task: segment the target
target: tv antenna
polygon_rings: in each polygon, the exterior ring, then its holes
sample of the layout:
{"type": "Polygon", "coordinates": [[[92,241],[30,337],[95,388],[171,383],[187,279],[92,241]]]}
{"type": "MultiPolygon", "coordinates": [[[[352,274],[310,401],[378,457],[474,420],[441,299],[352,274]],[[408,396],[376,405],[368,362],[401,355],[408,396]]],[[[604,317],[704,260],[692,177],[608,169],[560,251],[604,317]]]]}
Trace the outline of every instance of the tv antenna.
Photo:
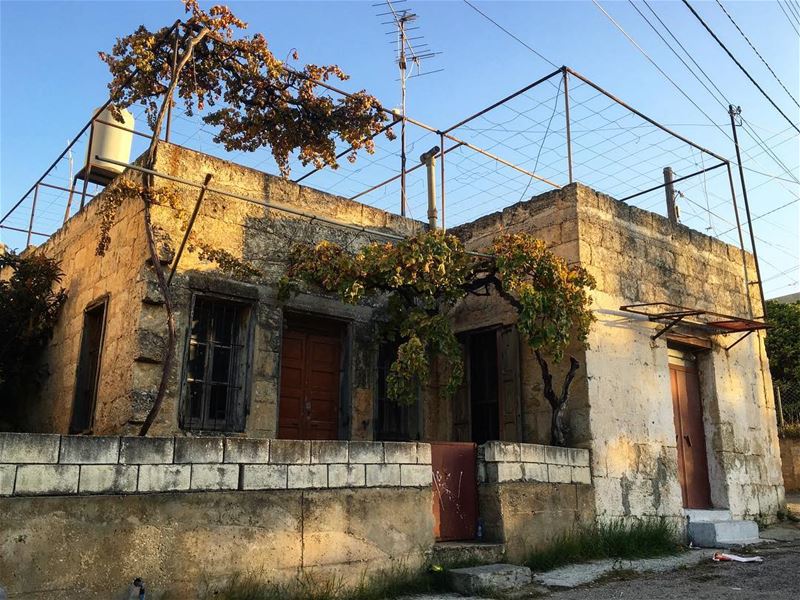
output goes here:
{"type": "Polygon", "coordinates": [[[443,71],[443,69],[422,73],[421,69],[422,63],[425,59],[432,58],[442,53],[431,51],[422,35],[413,35],[409,36],[409,32],[419,30],[419,26],[415,25],[417,14],[405,8],[398,8],[397,5],[404,4],[407,0],[384,0],[384,2],[377,3],[372,6],[388,8],[386,12],[377,13],[379,17],[388,16],[392,19],[381,24],[394,26],[391,32],[386,32],[395,36],[395,40],[391,42],[397,49],[396,57],[400,75],[401,93],[401,102],[399,114],[394,110],[395,118],[399,116],[401,123],[401,216],[406,216],[407,210],[406,187],[406,104],[407,80],[411,78],[443,71]]]}

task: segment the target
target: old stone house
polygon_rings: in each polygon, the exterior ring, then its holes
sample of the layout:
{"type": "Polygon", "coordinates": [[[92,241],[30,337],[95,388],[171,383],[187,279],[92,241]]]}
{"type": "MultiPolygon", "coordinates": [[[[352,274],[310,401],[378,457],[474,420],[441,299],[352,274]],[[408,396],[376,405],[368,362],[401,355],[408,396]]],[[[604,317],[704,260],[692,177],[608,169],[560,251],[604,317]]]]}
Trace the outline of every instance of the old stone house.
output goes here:
{"type": "MultiPolygon", "coordinates": [[[[760,326],[747,316],[762,314],[759,298],[744,282],[741,250],[575,183],[453,229],[473,251],[484,249],[499,232],[530,231],[568,261],[582,264],[598,279],[592,305],[597,319],[587,349],[572,352],[582,364],[572,389],[568,415],[571,449],[548,448],[550,409],[542,395],[539,369],[516,330],[514,312],[498,298],[471,298],[457,307],[454,319],[465,350],[467,380],[453,401],[441,401],[435,374],[414,407],[400,407],[386,400],[385,376],[392,350],[377,339],[373,305],[352,306],[309,291],[282,303],[276,287],[286,267],[288,250],[295,241],[333,240],[353,248],[370,240],[409,235],[426,225],[173,145],[159,145],[156,185],[178,191],[171,203],[153,207],[164,267],[169,269],[206,174],[213,177],[172,283],[178,344],[166,401],[150,434],[171,441],[174,454],[150,462],[178,463],[178,447],[194,439],[220,445],[219,455],[199,462],[224,463],[240,437],[266,440],[290,458],[231,460],[242,468],[221,489],[427,487],[429,492],[381,498],[380,521],[371,522],[369,501],[359,499],[358,522],[379,529],[394,509],[403,552],[382,549],[395,558],[435,539],[472,539],[480,517],[487,541],[503,542],[508,556],[522,556],[526,550],[579,523],[615,518],[665,517],[684,527],[688,510],[722,509],[713,519],[774,519],[784,503],[773,398],[762,330],[730,347],[736,336],[760,326]],[[317,439],[346,441],[341,459],[314,460],[317,439]],[[276,462],[290,469],[280,485],[267,484],[256,463],[276,462]],[[457,515],[446,506],[453,471],[466,475],[464,496],[453,500],[457,515]],[[257,268],[257,278],[231,272],[243,265],[257,268]],[[292,465],[305,465],[301,480],[292,485],[292,465]],[[400,451],[412,453],[405,460],[390,458],[400,451]],[[431,517],[431,469],[435,509],[431,517]],[[274,440],[301,440],[298,447],[274,440]],[[212,251],[224,250],[231,263],[212,251]]],[[[27,431],[63,434],[61,448],[75,435],[134,436],[151,407],[164,361],[166,320],[147,254],[141,202],[123,202],[117,209],[106,255],[95,255],[103,203],[101,194],[42,245],[41,250],[61,260],[69,297],[43,361],[51,373],[28,411],[27,431]]],[[[192,474],[184,484],[161,483],[165,490],[194,490],[192,474]]],[[[348,560],[303,562],[302,553],[293,566],[340,564],[348,560]]],[[[141,491],[144,463],[140,461],[138,485],[120,492],[141,491]]],[[[370,555],[354,549],[347,560],[370,555]]],[[[110,484],[94,491],[119,492],[110,484]]]]}

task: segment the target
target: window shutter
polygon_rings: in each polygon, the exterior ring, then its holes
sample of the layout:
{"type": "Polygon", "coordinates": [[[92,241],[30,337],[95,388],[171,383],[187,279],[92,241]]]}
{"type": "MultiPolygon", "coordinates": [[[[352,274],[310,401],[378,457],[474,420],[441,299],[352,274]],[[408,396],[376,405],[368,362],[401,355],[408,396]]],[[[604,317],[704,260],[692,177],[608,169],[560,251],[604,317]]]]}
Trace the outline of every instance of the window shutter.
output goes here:
{"type": "Polygon", "coordinates": [[[501,440],[506,441],[522,441],[521,428],[522,422],[521,399],[520,364],[519,335],[516,326],[508,326],[498,330],[497,337],[499,374],[499,398],[502,421],[501,432],[501,440]]]}
{"type": "MultiPolygon", "coordinates": [[[[471,423],[469,386],[470,386],[469,337],[461,344],[462,348],[462,357],[464,365],[464,375],[462,383],[454,395],[453,400],[453,431],[454,441],[470,441],[472,436],[471,423]]],[[[444,375],[449,378],[449,372],[444,375]]]]}

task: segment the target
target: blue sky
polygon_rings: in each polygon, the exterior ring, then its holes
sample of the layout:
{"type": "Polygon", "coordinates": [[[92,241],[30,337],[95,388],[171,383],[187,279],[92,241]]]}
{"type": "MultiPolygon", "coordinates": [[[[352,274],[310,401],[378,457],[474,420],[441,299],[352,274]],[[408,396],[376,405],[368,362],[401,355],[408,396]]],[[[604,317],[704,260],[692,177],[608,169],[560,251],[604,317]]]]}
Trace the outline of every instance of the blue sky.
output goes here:
{"type": "MultiPolygon", "coordinates": [[[[183,14],[178,1],[142,2],[21,2],[2,0],[0,6],[0,198],[4,213],[31,186],[105,97],[108,74],[96,54],[142,23],[152,28],[170,23],[183,14]]],[[[477,7],[558,66],[566,64],[650,116],[724,157],[734,157],[728,115],[691,75],[627,1],[599,2],[620,25],[722,130],[718,129],[664,77],[591,1],[568,2],[474,2],[477,7]]],[[[728,58],[680,1],[649,4],[733,104],[741,105],[751,131],[739,130],[745,156],[753,216],[775,211],[754,221],[767,296],[800,291],[800,203],[799,137],[728,58]],[[789,173],[760,148],[749,131],[765,140],[789,173]]],[[[408,114],[441,129],[553,70],[550,65],[463,2],[426,2],[410,0],[402,5],[419,13],[419,33],[440,56],[425,63],[423,71],[445,70],[409,81],[408,114]]],[[[279,58],[298,48],[301,62],[336,63],[352,76],[346,89],[367,89],[389,107],[399,104],[399,85],[387,27],[371,2],[229,2],[231,9],[250,24],[249,32],[262,31],[279,58]]],[[[557,146],[560,113],[551,101],[557,86],[541,86],[517,105],[518,112],[534,113],[541,130],[553,114],[542,154],[535,138],[527,145],[506,145],[509,127],[499,113],[457,134],[531,169],[534,165],[564,183],[557,146]]],[[[776,2],[722,2],[724,6],[798,101],[800,96],[800,39],[792,24],[776,2]]],[[[501,207],[544,189],[519,176],[501,189],[492,183],[496,167],[483,164],[467,169],[474,159],[456,151],[451,155],[453,202],[458,201],[458,182],[479,192],[463,196],[460,211],[453,207],[451,224],[501,207]]],[[[736,239],[728,226],[733,210],[724,201],[727,180],[719,169],[717,178],[697,179],[678,186],[685,224],[732,241],[736,239]]],[[[693,1],[693,6],[791,119],[800,121],[797,106],[775,81],[715,1],[693,1]]],[[[333,173],[314,175],[303,183],[346,195],[379,180],[397,164],[384,142],[379,153],[333,173]]],[[[600,178],[602,170],[631,159],[628,146],[620,146],[576,170],[576,177],[612,194],[623,189],[618,179],[600,178]]],[[[201,131],[196,120],[175,121],[176,141],[210,151],[209,133],[201,131]]],[[[44,195],[35,229],[52,230],[63,215],[63,197],[44,195]]],[[[410,164],[436,140],[411,130],[410,164]]],[[[396,194],[390,190],[360,200],[397,210],[396,194]]],[[[674,166],[679,174],[704,158],[684,150],[674,166]]],[[[265,151],[257,157],[239,157],[242,161],[275,172],[265,151]]],[[[643,200],[639,205],[663,212],[662,191],[643,200]]],[[[2,240],[14,248],[24,245],[24,235],[2,230],[2,240]]],[[[590,105],[584,85],[585,110],[590,117],[600,104],[590,105]]],[[[22,211],[13,223],[27,227],[27,216],[22,211]]],[[[587,131],[600,121],[588,117],[583,123],[587,131]]],[[[413,216],[425,217],[412,201],[413,216]]],[[[643,2],[636,5],[654,21],[643,2]]],[[[81,163],[81,150],[76,148],[75,164],[81,163]]],[[[587,133],[586,144],[600,148],[587,133]]],[[[136,129],[147,127],[141,118],[136,129]]]]}

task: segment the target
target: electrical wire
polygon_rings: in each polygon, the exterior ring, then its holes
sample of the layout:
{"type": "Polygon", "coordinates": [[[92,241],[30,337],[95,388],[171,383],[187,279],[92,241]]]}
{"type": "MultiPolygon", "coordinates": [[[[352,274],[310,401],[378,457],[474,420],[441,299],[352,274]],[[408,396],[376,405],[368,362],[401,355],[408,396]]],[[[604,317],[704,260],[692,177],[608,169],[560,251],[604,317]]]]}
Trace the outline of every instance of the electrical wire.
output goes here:
{"type": "Polygon", "coordinates": [[[786,10],[783,6],[779,0],[776,2],[786,18],[788,22],[797,35],[800,36],[800,32],[794,22],[790,17],[786,10]]]}
{"type": "Polygon", "coordinates": [[[779,84],[796,105],[800,108],[800,104],[789,91],[781,80],[772,68],[766,61],[747,36],[742,30],[725,8],[720,0],[716,0],[716,2],[721,9],[735,27],[751,48],[779,84]]]}
{"type": "Polygon", "coordinates": [[[718,37],[691,5],[687,0],[682,1],[707,31],[722,48],[739,68],[770,103],[792,127],[800,134],[800,129],[783,111],[755,80],[745,68],[741,64],[727,47],[718,37]]]}

